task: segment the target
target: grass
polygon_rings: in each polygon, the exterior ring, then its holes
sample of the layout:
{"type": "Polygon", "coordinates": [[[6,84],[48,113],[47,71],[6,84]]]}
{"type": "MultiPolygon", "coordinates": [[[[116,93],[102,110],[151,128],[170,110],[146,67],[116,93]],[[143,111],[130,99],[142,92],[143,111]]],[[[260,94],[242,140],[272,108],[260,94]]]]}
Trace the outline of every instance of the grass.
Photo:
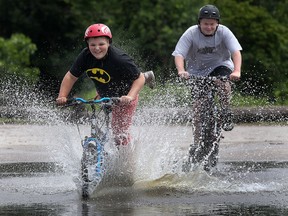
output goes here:
{"type": "Polygon", "coordinates": [[[238,107],[253,107],[262,106],[260,107],[266,106],[270,106],[275,104],[269,103],[267,98],[261,98],[253,96],[244,96],[236,92],[233,95],[231,103],[231,106],[238,107]]]}
{"type": "MultiPolygon", "coordinates": [[[[168,83],[164,85],[159,85],[152,89],[146,86],[141,90],[140,95],[139,106],[141,107],[145,106],[154,107],[164,106],[165,107],[182,107],[191,104],[191,95],[190,91],[187,87],[180,83],[168,83]]],[[[284,104],[273,103],[269,102],[268,98],[262,97],[243,95],[238,92],[234,92],[231,102],[231,107],[254,107],[261,106],[259,107],[268,106],[274,106],[282,105],[284,104]]],[[[95,89],[85,92],[81,92],[78,96],[88,99],[91,99],[95,97],[95,89]]]]}
{"type": "Polygon", "coordinates": [[[26,124],[27,122],[27,120],[19,119],[15,118],[11,118],[1,117],[0,120],[0,124],[26,124]]]}
{"type": "MultiPolygon", "coordinates": [[[[186,106],[187,104],[191,104],[191,94],[190,92],[185,86],[177,84],[171,84],[160,87],[162,86],[155,88],[157,89],[152,90],[145,86],[143,90],[141,91],[140,96],[141,98],[140,105],[149,104],[153,104],[153,101],[158,100],[166,100],[166,102],[173,101],[175,106],[186,106]]],[[[275,104],[269,103],[267,98],[263,97],[248,96],[244,96],[237,92],[234,92],[232,96],[231,105],[233,107],[250,107],[278,105],[279,104],[275,104]]]]}
{"type": "MultiPolygon", "coordinates": [[[[190,90],[185,86],[178,83],[171,83],[163,85],[164,86],[159,85],[155,87],[157,88],[151,89],[145,85],[140,93],[139,108],[150,108],[154,109],[161,108],[185,108],[190,106],[192,102],[190,90]]],[[[265,107],[271,107],[279,105],[277,104],[273,104],[268,102],[267,98],[256,97],[250,96],[244,96],[237,92],[233,92],[233,97],[231,102],[231,106],[236,108],[265,107]]],[[[11,118],[3,116],[0,119],[0,123],[5,124],[22,124],[27,123],[27,119],[11,118]]],[[[91,99],[95,97],[95,90],[93,89],[88,91],[77,94],[77,97],[82,97],[86,99],[91,99]]]]}

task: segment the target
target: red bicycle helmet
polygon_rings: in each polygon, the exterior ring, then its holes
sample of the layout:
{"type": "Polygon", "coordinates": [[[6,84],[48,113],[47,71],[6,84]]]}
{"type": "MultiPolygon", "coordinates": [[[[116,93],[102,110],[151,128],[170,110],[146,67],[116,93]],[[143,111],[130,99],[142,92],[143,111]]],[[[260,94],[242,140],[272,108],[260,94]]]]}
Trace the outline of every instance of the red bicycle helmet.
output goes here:
{"type": "Polygon", "coordinates": [[[98,23],[100,24],[95,24],[91,25],[86,29],[84,37],[85,41],[87,38],[96,37],[105,36],[109,38],[111,41],[112,37],[112,34],[109,28],[109,27],[104,24],[98,23]]]}

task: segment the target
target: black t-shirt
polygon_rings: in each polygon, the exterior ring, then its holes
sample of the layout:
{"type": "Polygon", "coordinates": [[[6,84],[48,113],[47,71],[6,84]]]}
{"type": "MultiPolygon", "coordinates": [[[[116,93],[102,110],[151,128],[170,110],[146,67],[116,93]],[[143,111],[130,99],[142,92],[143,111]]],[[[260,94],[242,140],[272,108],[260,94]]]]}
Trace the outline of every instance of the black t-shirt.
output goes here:
{"type": "Polygon", "coordinates": [[[96,89],[98,93],[101,97],[120,97],[124,95],[127,95],[131,88],[132,84],[140,75],[140,71],[134,62],[132,58],[116,47],[109,46],[107,55],[102,59],[96,59],[90,52],[88,48],[84,48],[75,61],[70,70],[70,71],[74,76],[79,77],[86,72],[87,76],[94,82],[96,89]]]}

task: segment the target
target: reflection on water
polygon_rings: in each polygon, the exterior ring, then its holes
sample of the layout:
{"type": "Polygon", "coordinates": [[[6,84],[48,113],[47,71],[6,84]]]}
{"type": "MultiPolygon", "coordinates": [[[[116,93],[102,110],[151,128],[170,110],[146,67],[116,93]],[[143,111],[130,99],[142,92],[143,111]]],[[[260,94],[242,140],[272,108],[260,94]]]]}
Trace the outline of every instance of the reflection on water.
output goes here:
{"type": "Polygon", "coordinates": [[[167,204],[152,204],[142,203],[142,205],[137,205],[117,204],[115,205],[99,203],[93,201],[79,203],[75,207],[75,203],[69,205],[57,204],[41,204],[43,203],[26,205],[9,205],[0,207],[0,215],[19,215],[28,216],[32,215],[51,216],[77,215],[81,216],[104,215],[102,216],[111,215],[125,215],[129,216],[152,215],[230,215],[268,215],[270,216],[283,215],[283,216],[288,214],[287,208],[270,205],[231,204],[219,203],[220,204],[202,203],[198,202],[189,204],[176,202],[171,202],[167,204]]]}
{"type": "MultiPolygon", "coordinates": [[[[90,200],[86,201],[81,199],[74,179],[55,163],[39,163],[1,164],[0,189],[1,195],[0,215],[119,215],[216,215],[288,215],[287,205],[288,197],[287,189],[288,167],[288,162],[230,162],[228,163],[220,163],[219,169],[210,175],[201,170],[195,170],[191,174],[177,173],[166,174],[157,179],[149,180],[138,180],[132,185],[124,181],[130,178],[110,175],[90,200]]],[[[125,170],[118,169],[120,173],[125,170]]],[[[116,160],[119,164],[121,159],[116,160]]]]}

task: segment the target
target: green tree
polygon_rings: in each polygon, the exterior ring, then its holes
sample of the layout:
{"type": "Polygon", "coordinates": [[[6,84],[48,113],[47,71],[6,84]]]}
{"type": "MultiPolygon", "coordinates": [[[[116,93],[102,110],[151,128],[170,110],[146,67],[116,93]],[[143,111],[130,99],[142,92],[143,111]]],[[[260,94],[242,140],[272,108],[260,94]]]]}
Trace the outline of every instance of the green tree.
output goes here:
{"type": "Polygon", "coordinates": [[[232,30],[239,40],[243,48],[243,79],[238,85],[241,91],[250,94],[264,94],[274,96],[279,95],[279,86],[285,87],[288,79],[287,70],[288,33],[287,26],[288,2],[284,0],[275,1],[267,0],[215,0],[210,1],[182,0],[145,0],[141,1],[131,0],[119,1],[115,0],[103,1],[73,0],[54,0],[50,1],[42,0],[15,0],[11,1],[0,0],[0,35],[5,38],[9,38],[14,33],[20,32],[31,38],[38,48],[31,60],[32,65],[40,68],[42,80],[48,78],[47,86],[54,84],[53,88],[57,93],[57,88],[64,74],[68,69],[80,50],[84,47],[83,34],[88,25],[101,22],[107,24],[111,28],[115,45],[125,49],[129,54],[133,56],[143,69],[154,69],[158,80],[166,81],[173,73],[175,77],[175,68],[171,54],[181,34],[190,26],[197,23],[197,14],[200,7],[208,3],[215,4],[221,11],[221,22],[232,30]]]}
{"type": "Polygon", "coordinates": [[[53,95],[57,94],[60,81],[72,62],[83,43],[83,30],[87,23],[87,19],[91,18],[91,9],[95,7],[96,1],[66,0],[54,0],[50,1],[44,0],[24,0],[26,1],[18,0],[9,1],[5,0],[0,0],[0,35],[7,39],[14,33],[22,33],[30,38],[37,46],[37,50],[32,57],[31,61],[32,65],[40,69],[40,80],[39,87],[47,92],[53,95]]]}
{"type": "MultiPolygon", "coordinates": [[[[221,14],[221,22],[228,26],[233,31],[243,47],[243,67],[242,76],[241,91],[246,93],[274,97],[275,95],[274,91],[281,82],[288,79],[288,76],[286,68],[288,67],[286,59],[287,59],[288,47],[288,30],[287,25],[283,25],[280,11],[275,11],[280,9],[274,2],[274,6],[270,8],[272,2],[267,1],[264,5],[256,1],[217,0],[213,2],[219,7],[221,14]],[[279,16],[273,16],[273,14],[277,14],[279,16]]],[[[279,2],[283,6],[284,2],[279,2]]],[[[282,14],[284,17],[288,15],[282,14]]]]}
{"type": "Polygon", "coordinates": [[[183,1],[174,0],[134,1],[136,0],[120,1],[113,0],[102,4],[104,4],[107,9],[106,13],[111,14],[106,23],[112,26],[112,32],[115,28],[115,35],[120,35],[121,38],[117,38],[116,42],[127,49],[125,46],[127,40],[129,40],[129,44],[133,43],[131,54],[137,53],[138,62],[144,67],[156,71],[157,78],[164,81],[170,78],[173,73],[174,65],[173,60],[171,55],[178,40],[182,33],[190,26],[196,22],[197,13],[202,3],[196,0],[181,0],[183,1]]]}
{"type": "Polygon", "coordinates": [[[39,68],[31,67],[31,63],[30,59],[37,49],[36,45],[31,42],[31,39],[22,34],[13,34],[10,39],[5,39],[0,36],[0,61],[1,79],[6,78],[13,75],[20,79],[35,83],[38,79],[39,73],[39,68]]]}

